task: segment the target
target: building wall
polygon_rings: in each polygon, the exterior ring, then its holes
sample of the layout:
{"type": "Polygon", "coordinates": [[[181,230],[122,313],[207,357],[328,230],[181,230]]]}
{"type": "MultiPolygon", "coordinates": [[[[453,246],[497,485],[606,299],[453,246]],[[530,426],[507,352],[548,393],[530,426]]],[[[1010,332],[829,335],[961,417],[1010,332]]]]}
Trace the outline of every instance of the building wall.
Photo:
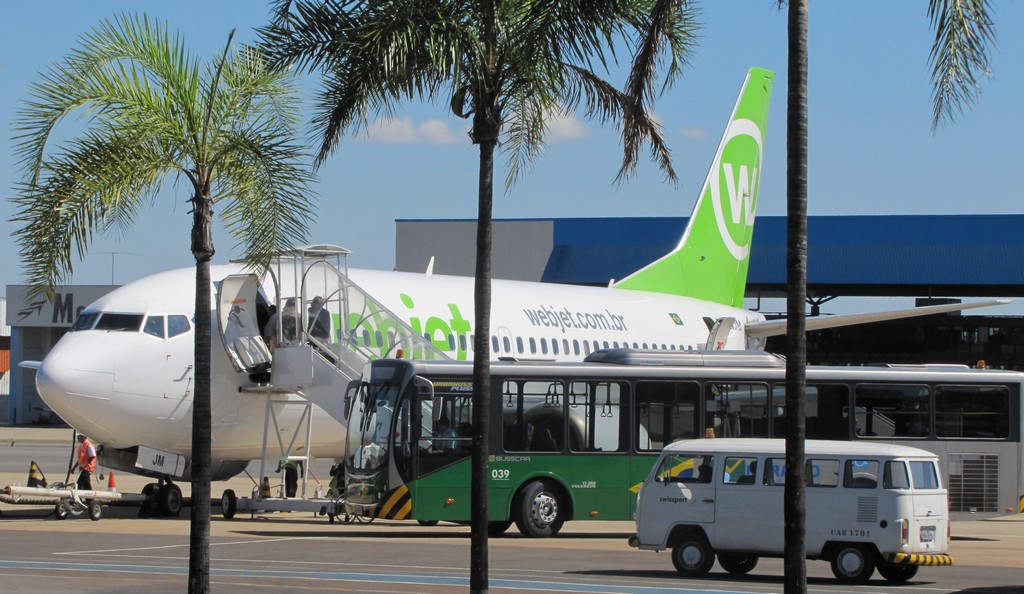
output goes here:
{"type": "Polygon", "coordinates": [[[35,370],[18,366],[22,361],[41,361],[71,325],[83,308],[117,287],[102,285],[57,286],[53,298],[31,294],[27,285],[7,285],[7,299],[2,309],[5,319],[14,321],[9,330],[11,370],[4,377],[4,381],[9,381],[6,400],[0,400],[0,421],[13,425],[44,424],[60,422],[40,398],[35,387],[35,370]]]}
{"type": "MultiPolygon", "coordinates": [[[[396,268],[406,272],[421,272],[426,270],[431,257],[435,257],[433,273],[472,277],[475,271],[476,221],[426,221],[398,220],[396,224],[396,268]]],[[[510,280],[540,281],[553,248],[554,220],[511,220],[493,222],[492,278],[510,280]]]]}

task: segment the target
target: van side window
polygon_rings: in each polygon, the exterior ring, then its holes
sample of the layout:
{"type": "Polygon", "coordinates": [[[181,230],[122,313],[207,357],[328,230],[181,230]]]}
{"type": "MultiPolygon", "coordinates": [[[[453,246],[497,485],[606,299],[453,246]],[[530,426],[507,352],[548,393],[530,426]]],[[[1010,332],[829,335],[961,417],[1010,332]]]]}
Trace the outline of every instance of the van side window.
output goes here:
{"type": "Polygon", "coordinates": [[[659,482],[706,483],[711,483],[713,471],[714,458],[710,455],[676,454],[665,455],[658,469],[655,480],[659,482]]]}
{"type": "Polygon", "coordinates": [[[806,462],[806,482],[808,487],[834,487],[838,486],[839,480],[839,461],[831,459],[808,459],[806,462]]]}
{"type": "Polygon", "coordinates": [[[883,479],[883,487],[886,489],[908,489],[910,485],[907,471],[905,463],[901,461],[886,461],[883,479]]]}
{"type": "Polygon", "coordinates": [[[723,484],[752,485],[756,483],[757,462],[757,458],[749,457],[726,457],[723,478],[723,484]]]}
{"type": "Polygon", "coordinates": [[[784,486],[785,482],[786,466],[785,458],[768,458],[766,461],[763,480],[764,484],[772,486],[784,486]]]}
{"type": "Polygon", "coordinates": [[[931,461],[911,461],[910,465],[914,488],[917,489],[939,489],[939,484],[935,466],[931,461]]]}
{"type": "Polygon", "coordinates": [[[865,489],[873,489],[877,487],[879,463],[875,460],[847,460],[845,464],[844,475],[844,487],[848,488],[865,489]]]}

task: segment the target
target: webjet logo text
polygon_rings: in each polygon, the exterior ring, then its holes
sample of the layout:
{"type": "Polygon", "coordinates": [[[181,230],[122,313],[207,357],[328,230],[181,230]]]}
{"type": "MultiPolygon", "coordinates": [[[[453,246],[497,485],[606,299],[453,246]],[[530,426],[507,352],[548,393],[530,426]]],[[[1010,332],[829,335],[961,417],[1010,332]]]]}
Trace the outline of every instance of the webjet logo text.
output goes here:
{"type": "Polygon", "coordinates": [[[623,315],[615,314],[607,310],[603,312],[585,312],[571,311],[568,307],[560,309],[542,306],[534,309],[522,309],[531,325],[538,327],[560,328],[563,334],[570,329],[586,329],[622,332],[629,331],[623,315]]]}

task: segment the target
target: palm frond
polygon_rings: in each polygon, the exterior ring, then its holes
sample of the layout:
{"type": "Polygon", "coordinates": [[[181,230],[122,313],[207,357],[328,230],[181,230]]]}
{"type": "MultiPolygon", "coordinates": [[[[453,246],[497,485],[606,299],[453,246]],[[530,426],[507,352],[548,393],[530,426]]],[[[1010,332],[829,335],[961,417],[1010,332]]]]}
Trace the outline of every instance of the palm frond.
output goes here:
{"type": "Polygon", "coordinates": [[[935,32],[935,37],[929,58],[932,63],[933,101],[933,113],[932,130],[936,129],[942,122],[951,122],[967,108],[972,107],[977,100],[980,89],[979,76],[990,77],[988,54],[988,46],[995,43],[994,22],[989,18],[990,8],[988,0],[929,0],[928,15],[935,32]]]}

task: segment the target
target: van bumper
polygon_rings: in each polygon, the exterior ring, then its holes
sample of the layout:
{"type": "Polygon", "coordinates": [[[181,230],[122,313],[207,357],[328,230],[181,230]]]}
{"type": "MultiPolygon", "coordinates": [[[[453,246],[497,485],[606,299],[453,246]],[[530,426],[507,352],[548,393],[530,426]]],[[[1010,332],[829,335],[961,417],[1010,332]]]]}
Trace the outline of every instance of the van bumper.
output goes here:
{"type": "Polygon", "coordinates": [[[953,564],[954,560],[952,556],[947,554],[904,553],[890,553],[887,557],[887,561],[892,564],[901,565],[934,566],[948,566],[953,564]]]}

